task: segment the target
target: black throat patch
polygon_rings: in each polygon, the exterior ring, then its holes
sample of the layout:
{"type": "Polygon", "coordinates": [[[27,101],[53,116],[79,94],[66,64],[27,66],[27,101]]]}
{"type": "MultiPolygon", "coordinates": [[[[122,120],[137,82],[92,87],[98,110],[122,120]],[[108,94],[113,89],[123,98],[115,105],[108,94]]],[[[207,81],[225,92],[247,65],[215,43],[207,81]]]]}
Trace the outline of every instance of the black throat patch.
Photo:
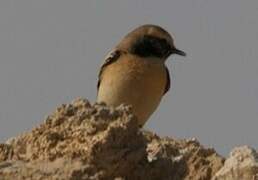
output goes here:
{"type": "Polygon", "coordinates": [[[147,35],[145,35],[137,40],[133,45],[131,48],[130,52],[141,57],[151,57],[165,58],[169,56],[170,54],[171,48],[168,42],[164,39],[153,36],[147,35]]]}

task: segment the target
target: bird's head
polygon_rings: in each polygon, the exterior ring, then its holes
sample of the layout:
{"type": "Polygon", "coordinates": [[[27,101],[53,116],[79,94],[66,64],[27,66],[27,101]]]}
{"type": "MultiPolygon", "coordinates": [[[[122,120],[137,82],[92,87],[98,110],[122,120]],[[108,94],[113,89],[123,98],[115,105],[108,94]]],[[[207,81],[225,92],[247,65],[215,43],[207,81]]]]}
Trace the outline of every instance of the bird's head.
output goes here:
{"type": "Polygon", "coordinates": [[[122,40],[118,45],[117,48],[128,52],[135,55],[142,57],[155,57],[166,60],[171,54],[177,54],[182,56],[186,56],[186,53],[180,50],[175,47],[173,38],[172,37],[167,31],[160,27],[155,25],[144,25],[137,28],[125,36],[122,40]]]}

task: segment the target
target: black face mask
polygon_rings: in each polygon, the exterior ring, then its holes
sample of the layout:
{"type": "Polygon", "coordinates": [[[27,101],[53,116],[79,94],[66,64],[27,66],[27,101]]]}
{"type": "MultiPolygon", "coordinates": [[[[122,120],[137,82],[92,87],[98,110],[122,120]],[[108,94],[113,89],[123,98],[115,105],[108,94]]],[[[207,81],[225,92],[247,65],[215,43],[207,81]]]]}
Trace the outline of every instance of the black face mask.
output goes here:
{"type": "Polygon", "coordinates": [[[169,43],[164,39],[152,36],[144,35],[146,36],[144,36],[136,41],[133,45],[130,51],[131,51],[132,54],[135,54],[141,57],[153,57],[164,58],[168,57],[171,53],[171,47],[169,43]]]}

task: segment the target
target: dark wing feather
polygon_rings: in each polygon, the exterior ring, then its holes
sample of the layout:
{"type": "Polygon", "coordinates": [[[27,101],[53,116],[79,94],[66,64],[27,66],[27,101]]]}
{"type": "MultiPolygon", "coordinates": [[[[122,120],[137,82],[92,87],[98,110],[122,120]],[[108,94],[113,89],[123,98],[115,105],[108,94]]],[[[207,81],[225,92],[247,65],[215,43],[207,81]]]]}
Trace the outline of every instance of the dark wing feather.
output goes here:
{"type": "Polygon", "coordinates": [[[122,52],[118,50],[114,50],[110,52],[105,59],[103,65],[102,65],[100,70],[99,73],[98,78],[97,89],[98,91],[101,81],[101,77],[103,70],[104,72],[105,67],[106,67],[114,62],[120,57],[121,53],[122,52]]]}
{"type": "Polygon", "coordinates": [[[169,91],[170,87],[170,76],[168,68],[166,66],[166,76],[167,76],[166,80],[167,78],[166,83],[165,89],[163,95],[165,94],[169,91]]]}

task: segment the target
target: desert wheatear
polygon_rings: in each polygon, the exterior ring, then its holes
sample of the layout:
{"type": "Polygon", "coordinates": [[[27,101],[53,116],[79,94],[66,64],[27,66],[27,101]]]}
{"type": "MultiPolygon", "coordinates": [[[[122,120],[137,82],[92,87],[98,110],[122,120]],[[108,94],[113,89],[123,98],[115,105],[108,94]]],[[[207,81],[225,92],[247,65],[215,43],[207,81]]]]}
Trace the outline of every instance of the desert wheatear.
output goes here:
{"type": "Polygon", "coordinates": [[[144,25],[137,28],[124,37],[121,42],[117,45],[105,59],[104,63],[101,67],[99,74],[97,100],[97,102],[105,102],[107,105],[115,107],[121,104],[127,104],[132,106],[133,113],[135,114],[138,119],[139,126],[143,126],[150,116],[155,110],[159,104],[163,96],[170,88],[170,77],[169,72],[165,64],[166,59],[172,54],[176,54],[184,56],[187,55],[182,51],[177,49],[174,45],[173,39],[169,33],[159,26],[153,25],[144,25]]]}

